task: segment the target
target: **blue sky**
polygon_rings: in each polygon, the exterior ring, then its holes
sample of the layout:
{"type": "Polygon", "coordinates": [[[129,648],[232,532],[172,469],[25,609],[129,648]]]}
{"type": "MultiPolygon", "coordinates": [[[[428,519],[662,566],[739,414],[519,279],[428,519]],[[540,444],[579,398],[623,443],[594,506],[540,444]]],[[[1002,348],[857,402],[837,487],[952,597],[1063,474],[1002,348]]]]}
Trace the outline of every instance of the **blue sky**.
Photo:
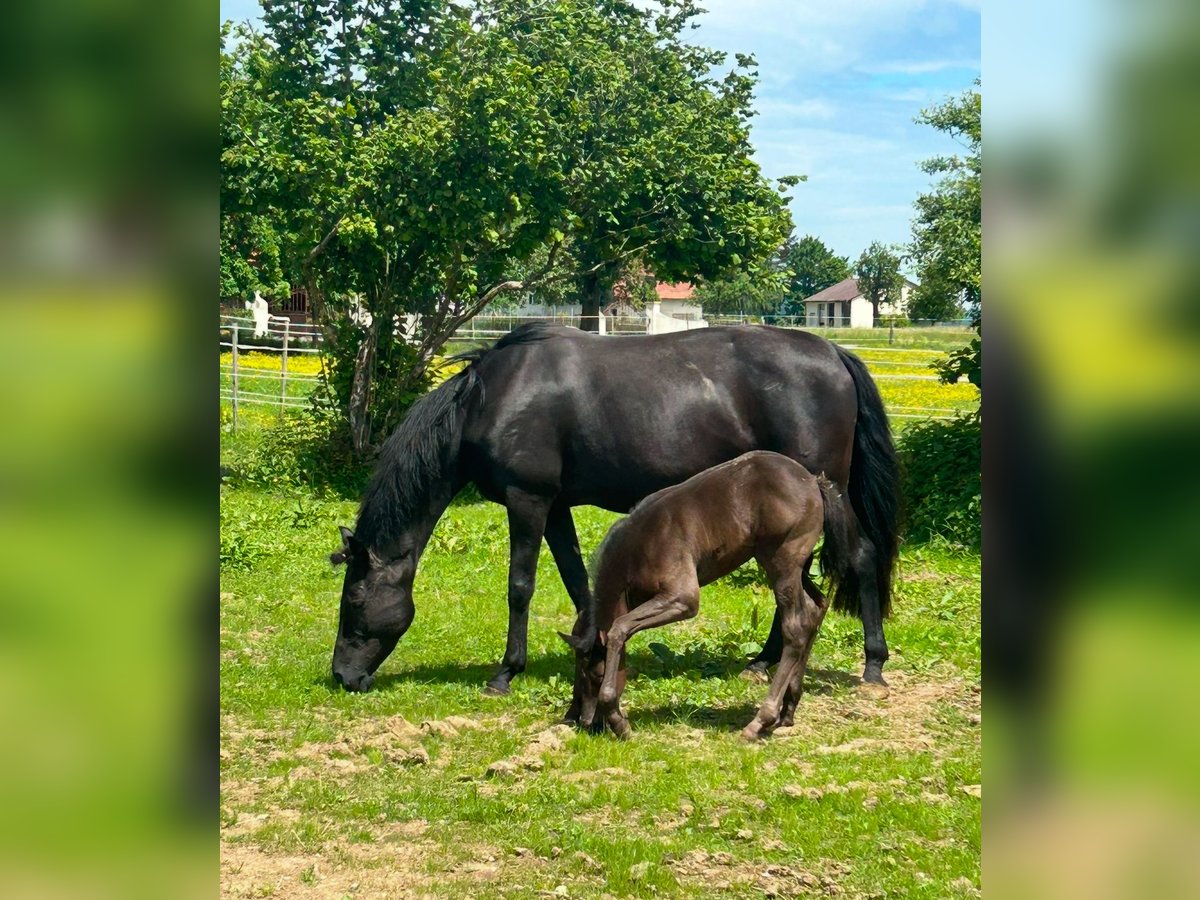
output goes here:
{"type": "MultiPolygon", "coordinates": [[[[913,201],[930,183],[917,166],[922,159],[956,150],[952,140],[912,121],[920,110],[966,89],[980,73],[980,0],[726,0],[706,0],[695,42],[726,51],[755,54],[760,74],[752,136],[758,160],[767,176],[808,175],[793,191],[792,211],[797,236],[814,233],[840,254],[855,258],[873,239],[897,244],[909,240],[913,201]]],[[[221,19],[258,19],[258,4],[253,0],[220,0],[221,19]]]]}

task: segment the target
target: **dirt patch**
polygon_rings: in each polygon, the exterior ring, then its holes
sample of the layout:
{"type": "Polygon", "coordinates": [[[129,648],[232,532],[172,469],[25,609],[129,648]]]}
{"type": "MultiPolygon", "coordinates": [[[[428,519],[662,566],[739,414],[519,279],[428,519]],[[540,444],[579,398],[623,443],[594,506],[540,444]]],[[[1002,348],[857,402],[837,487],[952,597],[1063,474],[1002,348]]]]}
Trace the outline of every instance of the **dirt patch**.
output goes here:
{"type": "Polygon", "coordinates": [[[228,898],[274,896],[340,900],[348,895],[358,898],[417,898],[429,895],[429,877],[425,871],[426,862],[435,849],[431,843],[409,841],[402,844],[389,844],[386,849],[372,847],[368,850],[322,854],[270,854],[248,844],[221,842],[221,896],[228,898]]]}
{"type": "Polygon", "coordinates": [[[694,850],[666,863],[681,882],[702,884],[709,889],[751,888],[760,891],[767,897],[780,897],[819,894],[833,895],[843,893],[837,879],[848,870],[838,863],[822,862],[817,872],[797,866],[772,863],[738,861],[729,853],[694,850]]]}
{"type": "Polygon", "coordinates": [[[547,757],[563,749],[568,738],[574,734],[574,729],[568,725],[560,724],[535,734],[521,751],[505,759],[495,761],[487,767],[485,774],[490,778],[508,778],[517,777],[526,772],[539,771],[545,767],[547,757]]]}

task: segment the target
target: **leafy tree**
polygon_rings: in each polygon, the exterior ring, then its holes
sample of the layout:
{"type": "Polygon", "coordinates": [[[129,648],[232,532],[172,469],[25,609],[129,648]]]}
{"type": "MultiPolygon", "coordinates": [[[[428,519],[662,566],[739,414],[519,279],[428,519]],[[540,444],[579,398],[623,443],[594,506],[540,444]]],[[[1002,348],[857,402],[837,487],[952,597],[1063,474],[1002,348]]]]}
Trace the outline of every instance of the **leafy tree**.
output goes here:
{"type": "Polygon", "coordinates": [[[306,0],[264,3],[265,42],[242,41],[222,51],[244,90],[223,92],[223,125],[233,142],[222,149],[223,179],[243,177],[245,205],[230,210],[277,220],[283,268],[307,285],[315,316],[328,328],[332,403],[345,411],[357,450],[392,428],[440,347],[457,326],[506,292],[518,295],[571,279],[589,289],[584,303],[594,309],[626,262],[639,257],[664,279],[714,274],[767,255],[790,227],[784,200],[750,160],[747,124],[752,76],[745,58],[724,79],[708,74],[724,57],[684,43],[680,35],[698,11],[690,0],[670,0],[647,9],[608,0],[566,0],[537,8],[516,0],[485,0],[469,7],[428,0],[306,0]],[[392,322],[409,312],[421,315],[415,333],[395,341],[392,322]],[[371,316],[366,327],[351,322],[347,311],[357,301],[371,316]],[[270,65],[258,72],[250,54],[266,55],[270,65]],[[257,102],[224,102],[249,93],[257,102]]]}
{"type": "Polygon", "coordinates": [[[785,272],[777,269],[764,268],[754,273],[742,271],[734,275],[698,283],[695,295],[696,299],[703,307],[706,314],[759,315],[774,313],[778,310],[785,296],[785,272]]]}
{"type": "MultiPolygon", "coordinates": [[[[964,153],[932,158],[922,164],[923,171],[938,177],[933,190],[917,198],[912,241],[908,251],[922,285],[916,298],[923,313],[938,311],[960,302],[979,309],[981,301],[981,106],[980,80],[975,80],[973,89],[921,113],[917,120],[949,135],[962,146],[964,153]]],[[[964,374],[978,386],[981,382],[981,354],[978,336],[967,349],[957,353],[942,366],[942,378],[953,380],[964,374]]],[[[982,326],[977,314],[976,329],[982,326]]],[[[933,319],[941,316],[922,315],[933,319]]]]}
{"type": "Polygon", "coordinates": [[[790,240],[784,249],[785,264],[791,275],[780,312],[784,315],[795,316],[805,316],[804,299],[849,277],[851,273],[849,258],[838,256],[818,238],[808,235],[798,241],[790,240]]]}
{"type": "Polygon", "coordinates": [[[237,55],[226,50],[232,27],[226,23],[221,29],[222,47],[220,73],[222,167],[220,237],[220,296],[249,298],[256,290],[271,298],[286,295],[290,289],[283,268],[280,222],[270,207],[256,203],[258,179],[254,162],[238,152],[238,148],[246,139],[240,128],[260,114],[264,100],[256,88],[268,75],[271,64],[270,53],[260,36],[242,31],[238,37],[244,44],[237,55]]]}
{"type": "Polygon", "coordinates": [[[899,271],[901,261],[899,255],[890,247],[879,242],[873,242],[860,256],[855,265],[854,274],[862,295],[869,300],[872,306],[873,324],[878,324],[880,315],[879,310],[880,304],[885,301],[899,303],[903,279],[899,271]]]}

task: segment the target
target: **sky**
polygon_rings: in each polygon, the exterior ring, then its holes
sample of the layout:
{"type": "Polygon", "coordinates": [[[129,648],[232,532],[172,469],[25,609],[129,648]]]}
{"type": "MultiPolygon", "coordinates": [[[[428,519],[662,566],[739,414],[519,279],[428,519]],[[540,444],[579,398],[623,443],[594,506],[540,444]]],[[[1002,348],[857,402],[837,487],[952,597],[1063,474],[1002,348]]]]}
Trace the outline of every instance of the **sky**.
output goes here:
{"type": "MultiPolygon", "coordinates": [[[[852,262],[873,241],[896,244],[909,241],[914,199],[929,188],[930,180],[918,167],[922,160],[959,149],[950,138],[913,121],[921,110],[968,89],[980,72],[980,0],[701,0],[706,12],[700,18],[693,42],[731,53],[754,54],[760,74],[751,137],[757,160],[767,178],[805,174],[808,180],[793,189],[791,207],[797,237],[812,233],[852,262]]],[[[258,21],[256,0],[220,0],[221,19],[258,21]]]]}

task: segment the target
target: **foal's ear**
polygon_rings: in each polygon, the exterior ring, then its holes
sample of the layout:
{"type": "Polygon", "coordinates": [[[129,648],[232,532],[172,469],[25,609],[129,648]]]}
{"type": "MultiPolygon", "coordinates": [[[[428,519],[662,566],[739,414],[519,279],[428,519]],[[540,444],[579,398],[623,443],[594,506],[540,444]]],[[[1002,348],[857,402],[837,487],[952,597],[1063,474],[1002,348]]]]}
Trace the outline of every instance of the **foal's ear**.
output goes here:
{"type": "Polygon", "coordinates": [[[585,641],[582,637],[578,637],[573,635],[569,635],[559,631],[558,634],[569,646],[578,651],[587,649],[585,641]]]}
{"type": "Polygon", "coordinates": [[[339,550],[330,555],[330,562],[335,566],[345,563],[348,559],[362,548],[361,542],[356,538],[351,529],[345,526],[339,526],[339,531],[343,541],[343,547],[339,550]]]}

